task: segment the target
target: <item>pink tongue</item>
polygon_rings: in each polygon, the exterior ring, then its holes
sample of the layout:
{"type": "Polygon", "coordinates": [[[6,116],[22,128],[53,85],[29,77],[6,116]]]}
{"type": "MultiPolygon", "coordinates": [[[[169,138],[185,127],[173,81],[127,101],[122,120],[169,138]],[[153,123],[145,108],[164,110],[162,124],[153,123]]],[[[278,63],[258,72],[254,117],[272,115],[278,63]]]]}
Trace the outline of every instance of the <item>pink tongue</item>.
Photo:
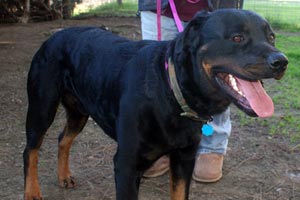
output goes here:
{"type": "Polygon", "coordinates": [[[252,82],[239,79],[235,77],[243,93],[245,94],[246,98],[249,102],[251,107],[255,112],[258,116],[263,118],[272,116],[272,115],[274,111],[274,105],[271,98],[268,95],[265,91],[260,82],[261,81],[252,82]]]}

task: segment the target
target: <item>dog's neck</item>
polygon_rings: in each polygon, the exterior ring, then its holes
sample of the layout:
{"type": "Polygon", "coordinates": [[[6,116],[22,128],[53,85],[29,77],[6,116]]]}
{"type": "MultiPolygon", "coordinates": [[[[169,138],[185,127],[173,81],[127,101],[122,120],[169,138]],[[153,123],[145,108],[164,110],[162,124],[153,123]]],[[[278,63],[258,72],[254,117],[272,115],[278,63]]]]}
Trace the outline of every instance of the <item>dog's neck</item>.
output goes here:
{"type": "Polygon", "coordinates": [[[167,71],[169,76],[170,86],[177,101],[183,111],[180,115],[181,116],[189,118],[195,121],[200,121],[198,122],[206,123],[212,119],[210,116],[203,117],[203,116],[200,117],[197,112],[190,108],[191,107],[187,104],[185,99],[184,98],[178,83],[177,77],[176,76],[174,64],[172,62],[170,58],[165,63],[165,67],[167,71]]]}

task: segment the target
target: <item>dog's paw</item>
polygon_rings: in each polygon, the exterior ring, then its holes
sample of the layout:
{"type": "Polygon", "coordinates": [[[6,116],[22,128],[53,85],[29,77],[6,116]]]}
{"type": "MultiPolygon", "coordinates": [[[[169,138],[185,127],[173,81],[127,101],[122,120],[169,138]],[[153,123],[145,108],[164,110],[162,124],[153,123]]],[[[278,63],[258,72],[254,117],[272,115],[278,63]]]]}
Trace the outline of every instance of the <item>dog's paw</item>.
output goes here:
{"type": "Polygon", "coordinates": [[[29,194],[25,194],[24,199],[25,200],[43,200],[43,198],[40,194],[34,195],[29,194]]]}
{"type": "Polygon", "coordinates": [[[24,200],[41,200],[45,199],[43,198],[37,181],[32,181],[34,182],[27,182],[26,187],[25,185],[24,200]]]}
{"type": "Polygon", "coordinates": [[[74,188],[76,184],[75,181],[74,177],[70,176],[63,179],[60,179],[59,181],[59,185],[64,188],[74,188]]]}

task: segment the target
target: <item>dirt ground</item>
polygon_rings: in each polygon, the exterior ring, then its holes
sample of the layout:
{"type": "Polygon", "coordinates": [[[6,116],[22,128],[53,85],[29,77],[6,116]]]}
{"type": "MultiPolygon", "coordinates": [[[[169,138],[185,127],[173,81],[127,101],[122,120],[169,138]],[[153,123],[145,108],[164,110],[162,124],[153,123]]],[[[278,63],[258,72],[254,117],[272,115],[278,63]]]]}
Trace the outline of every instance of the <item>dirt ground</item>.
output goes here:
{"type": "MultiPolygon", "coordinates": [[[[139,18],[91,18],[93,19],[59,21],[25,24],[0,24],[0,200],[7,200],[23,199],[23,170],[22,153],[25,146],[25,118],[27,106],[26,87],[26,77],[32,57],[42,42],[46,39],[57,29],[70,26],[87,25],[106,26],[114,32],[133,39],[140,39],[139,18]]],[[[190,199],[225,200],[300,200],[300,151],[284,137],[271,137],[268,133],[268,126],[240,126],[236,108],[232,108],[233,131],[231,136],[228,150],[223,169],[223,178],[219,182],[211,184],[201,184],[193,181],[191,186],[190,199]]],[[[65,120],[65,115],[63,109],[59,109],[56,119],[46,136],[40,152],[39,177],[42,193],[46,199],[65,200],[72,200],[115,199],[115,193],[112,157],[115,151],[116,143],[102,133],[101,129],[90,119],[82,134],[78,136],[71,151],[71,167],[77,182],[77,188],[67,190],[59,188],[56,175],[56,158],[58,133],[62,130],[65,120]]],[[[140,200],[164,200],[169,198],[168,175],[162,177],[142,180],[140,195],[140,200]]]]}

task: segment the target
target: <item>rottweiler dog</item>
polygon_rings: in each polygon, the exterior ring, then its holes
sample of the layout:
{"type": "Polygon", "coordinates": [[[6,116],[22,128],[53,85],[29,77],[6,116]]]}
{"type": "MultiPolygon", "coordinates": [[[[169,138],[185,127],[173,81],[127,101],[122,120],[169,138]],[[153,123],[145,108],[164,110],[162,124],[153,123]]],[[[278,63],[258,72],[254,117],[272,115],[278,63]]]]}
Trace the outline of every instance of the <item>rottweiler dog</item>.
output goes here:
{"type": "Polygon", "coordinates": [[[114,166],[116,193],[116,199],[137,200],[140,180],[144,172],[162,155],[170,154],[170,176],[171,200],[188,199],[189,187],[193,170],[197,148],[201,137],[201,126],[212,120],[212,115],[223,112],[232,102],[247,114],[251,116],[267,117],[273,114],[273,102],[262,87],[261,80],[271,78],[280,79],[287,68],[288,61],[285,55],[275,48],[275,34],[266,20],[251,11],[225,9],[210,13],[204,12],[198,13],[181,33],[173,41],[132,41],[96,27],[75,27],[66,29],[56,33],[45,42],[34,56],[29,73],[27,86],[29,103],[26,124],[27,145],[24,152],[25,200],[38,200],[42,199],[38,181],[38,151],[42,143],[44,135],[54,119],[58,106],[61,102],[66,111],[67,122],[58,140],[58,178],[61,186],[67,188],[75,187],[75,183],[69,167],[69,152],[73,141],[85,125],[89,116],[112,138],[118,142],[117,152],[114,157],[114,166]]]}

